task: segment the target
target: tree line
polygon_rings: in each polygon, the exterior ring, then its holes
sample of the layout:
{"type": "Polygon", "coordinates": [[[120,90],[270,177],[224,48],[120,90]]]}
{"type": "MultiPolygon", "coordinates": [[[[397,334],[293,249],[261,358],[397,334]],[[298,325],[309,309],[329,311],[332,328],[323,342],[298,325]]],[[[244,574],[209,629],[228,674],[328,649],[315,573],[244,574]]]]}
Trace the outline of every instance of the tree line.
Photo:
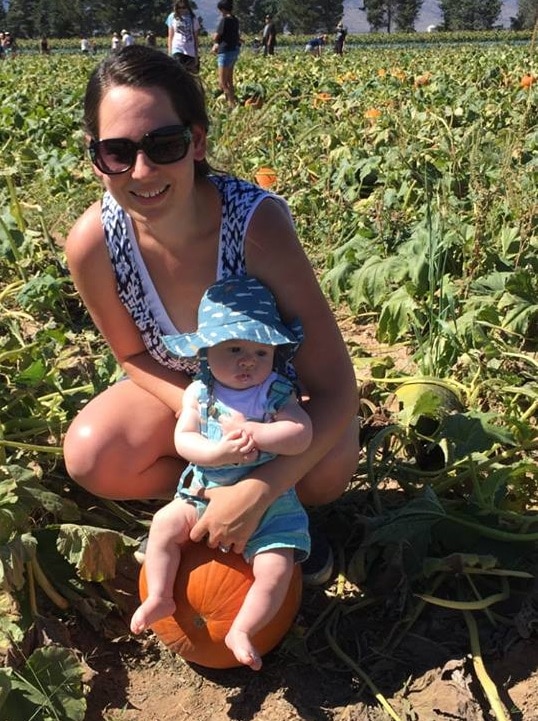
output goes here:
{"type": "MultiPolygon", "coordinates": [[[[109,34],[124,27],[133,32],[144,33],[151,30],[158,35],[165,35],[164,21],[172,7],[172,0],[9,0],[7,9],[0,0],[0,28],[19,38],[56,37],[77,37],[109,34]]],[[[343,16],[343,2],[338,0],[235,0],[234,11],[241,23],[244,34],[258,34],[267,14],[272,15],[280,31],[286,29],[295,34],[332,33],[343,16]]],[[[453,31],[494,29],[502,8],[502,0],[437,0],[442,20],[437,30],[453,31]]],[[[365,18],[372,32],[410,32],[414,30],[424,0],[356,0],[358,9],[365,13],[365,18]]],[[[511,19],[513,29],[532,29],[538,20],[538,0],[519,0],[517,17],[511,19]]],[[[192,1],[193,11],[198,12],[197,2],[192,1]]]]}

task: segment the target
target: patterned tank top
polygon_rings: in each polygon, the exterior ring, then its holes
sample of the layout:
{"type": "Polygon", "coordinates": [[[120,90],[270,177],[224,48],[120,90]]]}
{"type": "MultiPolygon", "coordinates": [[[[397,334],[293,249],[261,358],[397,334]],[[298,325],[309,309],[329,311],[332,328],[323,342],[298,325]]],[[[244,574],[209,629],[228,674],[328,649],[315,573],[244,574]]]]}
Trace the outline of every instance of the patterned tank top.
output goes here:
{"type": "MultiPolygon", "coordinates": [[[[105,193],[102,203],[102,220],[107,248],[115,274],[119,298],[128,311],[140,332],[144,343],[151,356],[162,365],[174,370],[183,371],[193,377],[198,371],[198,363],[190,359],[171,357],[162,341],[162,335],[180,332],[172,324],[152,282],[137,244],[130,218],[109,193],[105,193]]],[[[246,275],[244,240],[249,223],[254,212],[263,199],[271,197],[285,203],[283,199],[268,192],[251,183],[231,176],[221,175],[212,175],[207,177],[216,186],[221,196],[222,206],[222,216],[216,280],[231,276],[246,275]]]]}

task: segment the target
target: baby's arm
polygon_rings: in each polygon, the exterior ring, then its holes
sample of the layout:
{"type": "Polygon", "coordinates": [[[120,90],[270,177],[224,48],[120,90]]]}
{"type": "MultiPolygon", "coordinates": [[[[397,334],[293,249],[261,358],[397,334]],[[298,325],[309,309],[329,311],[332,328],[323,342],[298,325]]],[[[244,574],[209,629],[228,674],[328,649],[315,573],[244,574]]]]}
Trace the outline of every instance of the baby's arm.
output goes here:
{"type": "Polygon", "coordinates": [[[175,427],[174,438],[175,447],[178,454],[190,462],[200,465],[209,466],[216,466],[233,463],[239,464],[251,461],[256,458],[258,452],[253,441],[243,429],[232,430],[224,435],[221,440],[217,442],[209,440],[201,434],[199,403],[193,385],[189,385],[184,393],[182,410],[175,427]]]}
{"type": "Polygon", "coordinates": [[[306,412],[299,404],[296,398],[292,398],[275,414],[273,422],[266,422],[246,421],[243,425],[243,429],[253,440],[259,450],[281,455],[296,455],[305,451],[309,446],[312,440],[312,426],[310,418],[306,412]]]}

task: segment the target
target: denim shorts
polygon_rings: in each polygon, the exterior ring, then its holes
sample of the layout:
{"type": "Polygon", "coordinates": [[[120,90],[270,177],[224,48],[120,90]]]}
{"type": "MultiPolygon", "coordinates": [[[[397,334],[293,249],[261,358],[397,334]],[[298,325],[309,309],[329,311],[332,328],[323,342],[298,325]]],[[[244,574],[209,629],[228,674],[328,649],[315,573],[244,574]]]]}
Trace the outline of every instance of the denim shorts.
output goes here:
{"type": "Polygon", "coordinates": [[[227,51],[220,53],[218,53],[217,57],[218,67],[221,68],[228,67],[232,67],[236,62],[239,56],[239,48],[234,50],[227,51]]]}

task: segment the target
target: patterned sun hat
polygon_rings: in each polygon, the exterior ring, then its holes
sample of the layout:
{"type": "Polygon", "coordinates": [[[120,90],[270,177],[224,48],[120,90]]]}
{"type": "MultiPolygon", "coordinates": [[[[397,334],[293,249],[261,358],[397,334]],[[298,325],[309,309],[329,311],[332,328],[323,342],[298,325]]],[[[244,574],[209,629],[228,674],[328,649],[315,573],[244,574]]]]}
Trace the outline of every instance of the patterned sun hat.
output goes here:
{"type": "Polygon", "coordinates": [[[198,327],[196,332],[163,336],[163,341],[168,350],[174,355],[180,357],[194,357],[201,351],[227,340],[245,340],[275,346],[288,346],[287,350],[292,354],[303,339],[301,323],[296,320],[288,328],[281,319],[273,295],[260,281],[253,277],[243,276],[226,278],[210,286],[203,295],[198,312],[198,327]]]}

